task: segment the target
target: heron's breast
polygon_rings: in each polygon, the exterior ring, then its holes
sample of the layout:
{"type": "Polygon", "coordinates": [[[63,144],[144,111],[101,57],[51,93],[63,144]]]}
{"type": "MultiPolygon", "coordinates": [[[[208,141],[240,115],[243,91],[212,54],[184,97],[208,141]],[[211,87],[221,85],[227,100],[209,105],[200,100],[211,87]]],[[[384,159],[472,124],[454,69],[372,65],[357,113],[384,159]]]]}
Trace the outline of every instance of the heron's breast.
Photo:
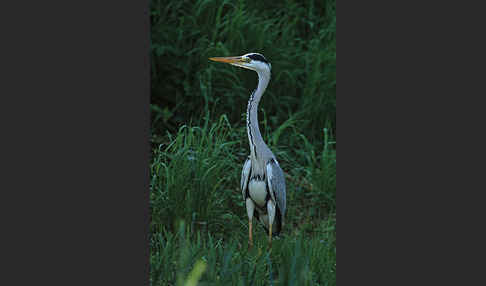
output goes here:
{"type": "Polygon", "coordinates": [[[258,206],[263,207],[265,206],[267,194],[266,181],[262,180],[250,180],[248,188],[249,189],[249,193],[251,198],[258,206]]]}

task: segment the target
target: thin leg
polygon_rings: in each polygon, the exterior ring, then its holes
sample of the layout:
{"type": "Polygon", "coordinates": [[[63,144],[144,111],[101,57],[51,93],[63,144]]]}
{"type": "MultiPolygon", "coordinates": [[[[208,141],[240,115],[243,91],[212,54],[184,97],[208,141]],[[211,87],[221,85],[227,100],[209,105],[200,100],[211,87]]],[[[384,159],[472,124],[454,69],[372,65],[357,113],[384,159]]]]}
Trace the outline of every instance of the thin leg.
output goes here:
{"type": "Polygon", "coordinates": [[[269,245],[271,248],[272,236],[272,228],[275,217],[275,205],[272,200],[269,200],[267,204],[268,217],[269,223],[269,245]]]}
{"type": "Polygon", "coordinates": [[[249,219],[249,247],[250,249],[253,245],[252,230],[252,220],[255,207],[254,202],[249,198],[247,198],[246,201],[246,206],[247,212],[249,219]]]}
{"type": "Polygon", "coordinates": [[[252,219],[249,219],[249,248],[251,249],[253,245],[252,230],[252,219]]]}
{"type": "Polygon", "coordinates": [[[270,224],[269,231],[269,245],[271,248],[272,242],[272,224],[270,224]]]}

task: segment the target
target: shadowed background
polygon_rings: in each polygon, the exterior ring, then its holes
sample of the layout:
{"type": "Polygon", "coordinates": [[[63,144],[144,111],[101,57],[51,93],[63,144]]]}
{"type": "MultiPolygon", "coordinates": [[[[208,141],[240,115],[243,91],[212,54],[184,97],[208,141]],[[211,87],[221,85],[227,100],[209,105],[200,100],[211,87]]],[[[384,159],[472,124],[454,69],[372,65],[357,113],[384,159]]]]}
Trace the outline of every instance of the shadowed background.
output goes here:
{"type": "Polygon", "coordinates": [[[335,1],[155,1],[151,1],[151,141],[153,149],[151,165],[151,285],[174,285],[193,280],[214,285],[271,285],[277,282],[286,285],[335,285],[336,109],[336,26],[335,1]],[[248,223],[239,185],[242,165],[248,153],[248,141],[245,128],[245,115],[248,97],[257,84],[256,72],[208,61],[208,57],[241,55],[249,52],[262,53],[272,65],[272,78],[259,106],[260,128],[265,141],[276,155],[286,175],[288,211],[282,237],[275,241],[271,253],[267,253],[265,235],[261,226],[255,225],[255,248],[247,252],[248,223]]]}

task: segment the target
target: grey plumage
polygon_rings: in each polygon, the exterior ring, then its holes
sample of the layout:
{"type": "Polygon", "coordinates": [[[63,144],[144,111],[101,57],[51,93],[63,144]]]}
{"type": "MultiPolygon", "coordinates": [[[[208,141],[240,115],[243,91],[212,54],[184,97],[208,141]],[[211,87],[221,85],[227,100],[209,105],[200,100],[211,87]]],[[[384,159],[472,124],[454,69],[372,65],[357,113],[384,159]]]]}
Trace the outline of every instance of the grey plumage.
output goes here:
{"type": "Polygon", "coordinates": [[[251,94],[248,102],[247,117],[247,131],[250,150],[250,154],[244,164],[242,171],[240,185],[243,198],[246,204],[247,212],[249,219],[249,237],[250,247],[252,244],[252,222],[253,214],[261,222],[265,229],[269,231],[269,241],[271,241],[272,234],[279,234],[284,224],[284,218],[286,210],[286,189],[284,173],[280,167],[277,160],[272,152],[264,142],[259,129],[258,122],[258,104],[270,80],[271,69],[271,65],[262,54],[250,53],[239,57],[228,57],[210,58],[211,60],[229,63],[233,65],[253,70],[257,72],[258,76],[258,85],[256,90],[251,94]]]}
{"type": "Polygon", "coordinates": [[[267,165],[268,183],[270,187],[269,188],[275,196],[274,198],[281,213],[281,219],[282,227],[284,224],[284,220],[286,208],[286,190],[285,179],[284,174],[277,161],[275,159],[270,161],[267,165]]]}

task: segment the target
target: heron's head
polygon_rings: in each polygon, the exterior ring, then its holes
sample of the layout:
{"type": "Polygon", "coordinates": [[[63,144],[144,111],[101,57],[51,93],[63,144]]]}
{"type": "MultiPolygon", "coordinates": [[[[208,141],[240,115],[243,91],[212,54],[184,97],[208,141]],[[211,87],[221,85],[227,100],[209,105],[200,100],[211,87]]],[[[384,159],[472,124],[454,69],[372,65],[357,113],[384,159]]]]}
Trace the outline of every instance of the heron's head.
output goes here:
{"type": "Polygon", "coordinates": [[[217,57],[209,58],[210,60],[215,61],[221,62],[228,63],[232,65],[248,69],[253,70],[257,72],[264,72],[269,73],[271,69],[271,65],[262,54],[256,53],[248,53],[242,56],[232,57],[217,57]]]}

